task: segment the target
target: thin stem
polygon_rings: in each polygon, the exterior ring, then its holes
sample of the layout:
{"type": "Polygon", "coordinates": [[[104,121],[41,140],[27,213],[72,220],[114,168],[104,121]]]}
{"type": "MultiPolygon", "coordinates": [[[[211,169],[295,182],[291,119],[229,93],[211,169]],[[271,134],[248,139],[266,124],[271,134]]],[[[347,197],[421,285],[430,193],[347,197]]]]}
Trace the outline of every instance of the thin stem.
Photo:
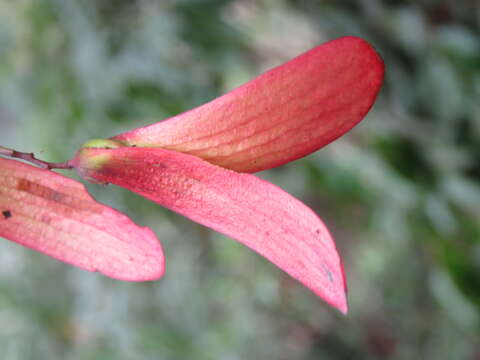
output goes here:
{"type": "Polygon", "coordinates": [[[33,153],[29,153],[21,152],[1,146],[0,147],[0,155],[12,158],[17,158],[29,162],[38,166],[41,168],[50,170],[51,169],[72,169],[73,167],[69,161],[57,163],[49,162],[41,160],[36,158],[33,153]]]}

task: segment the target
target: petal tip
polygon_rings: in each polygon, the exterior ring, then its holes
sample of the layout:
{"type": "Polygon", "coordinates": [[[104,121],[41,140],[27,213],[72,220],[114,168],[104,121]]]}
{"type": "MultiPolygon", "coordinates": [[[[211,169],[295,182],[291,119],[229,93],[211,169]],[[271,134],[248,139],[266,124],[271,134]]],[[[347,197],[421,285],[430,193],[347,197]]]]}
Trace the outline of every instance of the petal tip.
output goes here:
{"type": "Polygon", "coordinates": [[[339,307],[338,308],[340,312],[344,315],[347,315],[348,313],[348,304],[346,301],[345,304],[339,307]]]}
{"type": "Polygon", "coordinates": [[[136,253],[131,253],[126,256],[122,256],[120,267],[112,270],[109,266],[107,271],[100,271],[103,275],[120,280],[134,282],[144,282],[157,280],[163,276],[165,269],[165,259],[162,247],[156,236],[151,229],[147,227],[142,227],[143,233],[136,236],[136,253]]]}

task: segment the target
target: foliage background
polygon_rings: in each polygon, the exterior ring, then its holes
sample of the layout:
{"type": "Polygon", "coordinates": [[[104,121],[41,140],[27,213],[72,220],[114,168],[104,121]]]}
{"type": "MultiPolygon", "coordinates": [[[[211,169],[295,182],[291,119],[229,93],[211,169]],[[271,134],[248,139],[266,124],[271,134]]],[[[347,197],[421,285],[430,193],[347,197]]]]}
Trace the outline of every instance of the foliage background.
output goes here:
{"type": "Polygon", "coordinates": [[[343,317],[262,258],[238,244],[123,190],[89,185],[96,198],[125,212],[140,223],[152,227],[163,243],[167,258],[167,273],[161,281],[145,284],[124,283],[75,269],[6,241],[0,242],[0,352],[2,360],[25,359],[399,359],[480,359],[480,6],[475,0],[439,1],[191,0],[141,1],[105,0],[0,0],[0,144],[33,153],[52,161],[67,160],[85,140],[111,135],[173,115],[204,103],[321,42],[344,35],[362,36],[375,45],[387,64],[387,78],[380,99],[365,121],[340,140],[305,159],[261,174],[309,204],[329,225],[345,260],[349,283],[350,315],[343,317]]]}

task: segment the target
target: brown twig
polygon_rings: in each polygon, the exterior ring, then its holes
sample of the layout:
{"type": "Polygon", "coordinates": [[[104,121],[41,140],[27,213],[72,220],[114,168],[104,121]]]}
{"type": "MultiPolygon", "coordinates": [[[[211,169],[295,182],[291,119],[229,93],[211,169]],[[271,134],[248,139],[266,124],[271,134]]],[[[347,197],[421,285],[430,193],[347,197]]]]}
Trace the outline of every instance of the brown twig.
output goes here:
{"type": "Polygon", "coordinates": [[[12,158],[17,158],[31,163],[40,167],[41,168],[50,170],[53,169],[72,169],[73,167],[69,161],[58,163],[54,163],[41,160],[36,158],[33,153],[29,153],[21,152],[11,149],[0,146],[0,155],[12,158]]]}

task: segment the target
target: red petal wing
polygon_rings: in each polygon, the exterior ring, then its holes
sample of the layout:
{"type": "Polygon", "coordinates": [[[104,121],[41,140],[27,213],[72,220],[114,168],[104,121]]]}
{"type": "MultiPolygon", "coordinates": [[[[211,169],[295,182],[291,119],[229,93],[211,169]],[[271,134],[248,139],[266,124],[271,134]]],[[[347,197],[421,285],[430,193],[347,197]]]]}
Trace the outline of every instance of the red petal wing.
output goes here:
{"type": "Polygon", "coordinates": [[[62,261],[90,271],[98,271],[110,277],[131,281],[140,281],[157,279],[163,274],[164,266],[163,253],[160,244],[150,229],[136,226],[127,216],[96,202],[87,192],[82,184],[53,172],[15,161],[0,158],[0,236],[51,256],[62,261]]]}
{"type": "Polygon", "coordinates": [[[113,138],[129,145],[159,147],[194,155],[214,164],[241,172],[255,172],[281,165],[309,154],[323,147],[348,131],[365,116],[373,104],[383,81],[384,65],[378,54],[366,41],[355,37],[344,37],[319,46],[296,58],[267,72],[242,86],[202,106],[164,121],[119,135],[113,138]]]}
{"type": "Polygon", "coordinates": [[[175,211],[197,222],[230,236],[261,254],[316,293],[326,301],[343,312],[347,311],[345,281],[340,260],[333,241],[325,226],[315,213],[299,201],[276,186],[249,174],[240,174],[211,164],[193,156],[156,148],[132,148],[124,147],[116,149],[88,148],[81,150],[73,162],[82,175],[103,182],[113,183],[126,188],[175,211]]]}

